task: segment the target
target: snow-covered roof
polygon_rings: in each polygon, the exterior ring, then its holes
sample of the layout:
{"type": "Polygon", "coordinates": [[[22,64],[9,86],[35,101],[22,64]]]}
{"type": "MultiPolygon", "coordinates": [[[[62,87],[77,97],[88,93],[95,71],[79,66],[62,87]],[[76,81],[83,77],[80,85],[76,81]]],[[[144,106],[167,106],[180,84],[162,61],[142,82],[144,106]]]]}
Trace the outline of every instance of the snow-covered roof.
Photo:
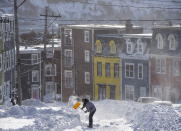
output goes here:
{"type": "Polygon", "coordinates": [[[151,39],[152,38],[152,34],[150,33],[146,33],[148,34],[123,34],[123,37],[127,37],[131,38],[129,37],[138,38],[138,37],[141,38],[139,37],[150,38],[151,39]]]}
{"type": "Polygon", "coordinates": [[[152,38],[152,34],[150,33],[146,34],[101,34],[96,36],[101,37],[106,37],[119,38],[131,38],[129,37],[136,38],[141,38],[139,37],[144,38],[150,38],[151,39],[152,38]]]}
{"type": "MultiPolygon", "coordinates": [[[[19,51],[20,49],[20,54],[23,54],[28,53],[26,54],[31,53],[39,53],[44,50],[44,44],[39,44],[41,45],[34,45],[20,46],[19,51]]],[[[54,49],[57,50],[55,49],[59,50],[61,46],[60,44],[54,44],[54,49]]],[[[52,44],[47,44],[46,47],[47,49],[52,48],[52,44]]]]}
{"type": "Polygon", "coordinates": [[[161,29],[159,28],[164,29],[181,29],[181,25],[175,25],[169,26],[161,25],[157,25],[152,28],[154,29],[161,29]]]}
{"type": "MultiPolygon", "coordinates": [[[[84,24],[82,25],[66,25],[63,27],[76,28],[114,28],[112,29],[118,28],[123,29],[127,27],[125,25],[115,24],[108,24],[110,25],[106,24],[105,25],[103,24],[84,24]]],[[[133,28],[141,28],[143,27],[137,26],[133,26],[133,28]]]]}

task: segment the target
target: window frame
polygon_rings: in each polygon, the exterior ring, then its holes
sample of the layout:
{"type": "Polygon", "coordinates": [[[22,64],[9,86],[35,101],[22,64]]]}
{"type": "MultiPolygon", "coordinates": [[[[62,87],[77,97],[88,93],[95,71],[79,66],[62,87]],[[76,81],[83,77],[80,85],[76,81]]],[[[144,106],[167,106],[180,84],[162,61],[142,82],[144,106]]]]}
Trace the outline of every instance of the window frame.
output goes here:
{"type": "MultiPolygon", "coordinates": [[[[135,86],[133,85],[125,85],[125,100],[134,100],[135,98],[135,86]],[[127,91],[128,87],[129,89],[133,88],[133,93],[132,96],[133,94],[133,99],[129,98],[131,99],[127,99],[127,91]]],[[[129,90],[130,93],[132,91],[129,90]]],[[[130,95],[132,93],[128,94],[130,95]]],[[[129,97],[130,97],[131,96],[129,96],[129,97]]]]}
{"type": "Polygon", "coordinates": [[[32,70],[32,82],[38,82],[40,81],[40,77],[39,79],[40,75],[39,72],[40,74],[39,70],[32,70]],[[34,80],[34,76],[36,73],[37,80],[36,81],[34,80]]]}
{"type": "Polygon", "coordinates": [[[102,66],[102,62],[97,62],[97,76],[101,77],[102,76],[102,66]],[[98,66],[100,65],[100,67],[98,66]],[[101,68],[100,70],[99,68],[100,68],[101,68]]]}
{"type": "Polygon", "coordinates": [[[31,63],[32,65],[37,64],[39,64],[38,61],[39,63],[38,58],[39,60],[38,53],[34,53],[32,54],[31,55],[31,63]],[[36,57],[36,58],[35,59],[35,57],[36,57]]]}
{"type": "Polygon", "coordinates": [[[156,34],[157,48],[158,49],[163,49],[164,47],[164,43],[163,36],[159,33],[157,34],[156,34]]]}
{"type": "Polygon", "coordinates": [[[72,89],[73,87],[73,74],[72,70],[66,70],[64,71],[65,75],[65,88],[69,88],[72,89]],[[69,73],[71,74],[68,74],[69,73]],[[69,78],[69,76],[70,76],[70,77],[69,78]],[[67,80],[68,79],[70,80],[67,80]],[[68,86],[67,87],[67,85],[68,85],[68,86]]]}
{"type": "Polygon", "coordinates": [[[143,64],[139,63],[138,66],[138,79],[143,79],[143,77],[144,71],[143,73],[144,69],[142,68],[144,68],[143,64]],[[141,66],[142,69],[141,70],[142,77],[139,76],[140,72],[139,66],[141,66]]]}
{"type": "Polygon", "coordinates": [[[73,51],[70,49],[65,49],[64,52],[64,57],[65,55],[64,61],[64,65],[67,66],[72,66],[73,62],[73,51]],[[67,53],[68,52],[70,53],[67,53]]]}
{"type": "Polygon", "coordinates": [[[90,61],[90,51],[89,50],[85,50],[84,52],[84,56],[85,62],[89,63],[90,61]]]}
{"type": "Polygon", "coordinates": [[[90,41],[90,31],[89,30],[85,30],[84,33],[84,41],[85,43],[89,43],[90,41]]]}
{"type": "Polygon", "coordinates": [[[169,34],[168,38],[169,46],[169,50],[176,50],[176,40],[174,35],[173,34],[169,34]],[[172,48],[172,46],[173,46],[173,47],[172,48]]]}
{"type": "Polygon", "coordinates": [[[85,77],[85,84],[90,84],[90,72],[86,72],[84,73],[85,77]]]}
{"type": "MultiPolygon", "coordinates": [[[[135,77],[134,64],[135,63],[125,63],[125,78],[134,78],[135,77]],[[127,76],[127,70],[126,72],[127,68],[126,69],[127,65],[129,66],[133,66],[133,77],[127,76]]],[[[130,76],[130,71],[129,74],[130,76]]]]}

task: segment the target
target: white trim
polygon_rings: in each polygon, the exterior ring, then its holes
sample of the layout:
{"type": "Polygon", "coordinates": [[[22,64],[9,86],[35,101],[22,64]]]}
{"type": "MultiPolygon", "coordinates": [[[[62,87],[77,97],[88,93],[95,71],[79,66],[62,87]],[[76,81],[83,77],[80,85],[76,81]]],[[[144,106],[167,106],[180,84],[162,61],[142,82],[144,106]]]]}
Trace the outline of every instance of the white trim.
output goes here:
{"type": "Polygon", "coordinates": [[[166,58],[162,57],[156,57],[155,60],[155,69],[156,73],[161,74],[166,74],[166,58]],[[164,68],[164,72],[163,70],[164,68]]]}
{"type": "Polygon", "coordinates": [[[90,31],[86,30],[84,32],[84,41],[85,43],[89,43],[90,41],[90,31]]]}
{"type": "Polygon", "coordinates": [[[125,100],[129,100],[131,99],[126,99],[126,88],[128,87],[131,88],[129,87],[133,88],[133,101],[135,98],[135,86],[133,85],[125,85],[125,100]]]}
{"type": "Polygon", "coordinates": [[[164,45],[162,44],[164,44],[163,37],[159,32],[157,35],[156,33],[156,38],[155,38],[157,42],[157,48],[159,49],[163,49],[164,45]]]}
{"type": "Polygon", "coordinates": [[[125,78],[134,78],[135,76],[134,67],[134,63],[125,63],[125,78]],[[133,77],[127,77],[126,74],[126,66],[128,65],[133,65],[133,77]]]}
{"type": "Polygon", "coordinates": [[[142,41],[140,40],[142,39],[138,39],[137,42],[137,53],[139,54],[143,54],[144,50],[144,45],[142,41]],[[140,53],[140,48],[142,51],[140,53]],[[141,47],[141,48],[138,47],[142,46],[141,47]]]}
{"type": "Polygon", "coordinates": [[[174,35],[173,34],[169,34],[168,38],[169,46],[169,50],[176,50],[176,40],[174,35]],[[172,44],[172,42],[173,42],[173,43],[172,44]],[[173,47],[172,48],[172,46],[173,46],[173,47]]]}
{"type": "Polygon", "coordinates": [[[0,71],[2,71],[3,67],[3,57],[1,53],[0,54],[0,71]]]}
{"type": "Polygon", "coordinates": [[[38,54],[37,53],[33,53],[32,55],[31,53],[31,64],[33,65],[34,64],[38,64],[38,54]],[[36,60],[35,58],[36,56],[36,60]],[[37,62],[34,62],[35,61],[37,62]]]}
{"type": "Polygon", "coordinates": [[[138,79],[143,79],[143,73],[144,75],[143,71],[143,66],[144,68],[143,64],[138,64],[138,79]],[[141,70],[142,76],[142,78],[139,78],[139,66],[141,66],[142,68],[142,72],[141,70]]]}
{"type": "Polygon", "coordinates": [[[126,49],[128,54],[132,54],[133,52],[133,44],[130,39],[127,39],[126,42],[126,49]],[[129,49],[128,46],[130,46],[130,50],[127,49],[129,49]]]}
{"type": "Polygon", "coordinates": [[[39,70],[32,70],[32,82],[39,82],[39,70]],[[37,79],[36,81],[33,80],[33,76],[36,75],[37,79]]]}
{"type": "Polygon", "coordinates": [[[85,84],[90,84],[90,72],[86,72],[84,73],[85,77],[85,84]]]}
{"type": "Polygon", "coordinates": [[[84,56],[85,62],[88,62],[89,64],[90,60],[90,51],[89,50],[85,50],[84,52],[84,56]]]}

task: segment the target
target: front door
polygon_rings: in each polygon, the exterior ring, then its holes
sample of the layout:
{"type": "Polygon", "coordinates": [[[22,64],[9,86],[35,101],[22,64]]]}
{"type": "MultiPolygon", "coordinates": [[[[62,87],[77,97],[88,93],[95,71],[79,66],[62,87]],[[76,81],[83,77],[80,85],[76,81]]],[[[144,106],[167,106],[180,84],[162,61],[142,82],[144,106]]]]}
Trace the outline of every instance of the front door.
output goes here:
{"type": "Polygon", "coordinates": [[[103,86],[99,87],[99,100],[107,99],[106,98],[106,87],[101,87],[103,86]]]}
{"type": "Polygon", "coordinates": [[[112,85],[110,87],[110,99],[115,99],[115,87],[116,86],[112,85]]]}

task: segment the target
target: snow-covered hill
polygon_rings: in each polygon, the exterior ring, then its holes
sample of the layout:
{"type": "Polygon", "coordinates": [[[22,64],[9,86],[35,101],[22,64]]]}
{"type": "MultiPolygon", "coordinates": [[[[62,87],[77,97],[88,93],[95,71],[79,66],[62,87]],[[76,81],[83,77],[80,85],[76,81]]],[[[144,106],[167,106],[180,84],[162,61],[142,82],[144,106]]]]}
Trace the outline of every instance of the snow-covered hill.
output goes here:
{"type": "MultiPolygon", "coordinates": [[[[97,110],[94,116],[94,126],[93,131],[154,131],[181,131],[181,105],[173,106],[162,105],[148,104],[143,104],[129,101],[107,100],[92,102],[96,105],[97,110]]],[[[56,102],[54,103],[43,103],[39,101],[33,100],[27,100],[23,102],[23,106],[0,106],[0,130],[3,131],[64,131],[83,131],[87,130],[86,126],[88,125],[88,113],[85,114],[82,110],[78,109],[76,110],[72,109],[71,103],[68,104],[56,102]]]]}
{"type": "MultiPolygon", "coordinates": [[[[104,20],[109,20],[132,19],[172,19],[172,18],[176,19],[181,18],[181,9],[159,9],[162,8],[177,8],[181,7],[181,1],[177,2],[170,0],[170,3],[169,1],[163,2],[165,0],[27,0],[24,4],[19,10],[19,16],[21,17],[20,22],[25,23],[29,25],[28,28],[41,27],[43,26],[43,20],[36,20],[36,21],[28,19],[26,18],[34,18],[32,19],[41,18],[39,14],[43,14],[45,6],[49,6],[50,13],[55,12],[53,13],[60,14],[61,14],[62,18],[57,21],[57,23],[65,24],[70,23],[74,24],[78,24],[97,23],[97,21],[60,21],[63,20],[76,20],[84,19],[95,20],[99,19],[104,20]],[[138,7],[161,7],[159,8],[136,8],[138,7]],[[109,6],[112,5],[114,6],[109,6]]],[[[0,11],[6,12],[10,13],[11,12],[7,7],[11,6],[10,1],[4,0],[0,0],[1,1],[0,6],[0,11]]],[[[99,21],[99,23],[105,23],[118,24],[123,22],[121,21],[99,21]]],[[[150,25],[153,23],[149,22],[144,22],[144,24],[146,25],[150,25]]],[[[138,22],[135,24],[140,24],[142,26],[143,22],[138,22]]],[[[181,23],[180,21],[172,21],[177,23],[181,23]]],[[[25,27],[26,28],[28,26],[24,26],[23,28],[25,27]]]]}

